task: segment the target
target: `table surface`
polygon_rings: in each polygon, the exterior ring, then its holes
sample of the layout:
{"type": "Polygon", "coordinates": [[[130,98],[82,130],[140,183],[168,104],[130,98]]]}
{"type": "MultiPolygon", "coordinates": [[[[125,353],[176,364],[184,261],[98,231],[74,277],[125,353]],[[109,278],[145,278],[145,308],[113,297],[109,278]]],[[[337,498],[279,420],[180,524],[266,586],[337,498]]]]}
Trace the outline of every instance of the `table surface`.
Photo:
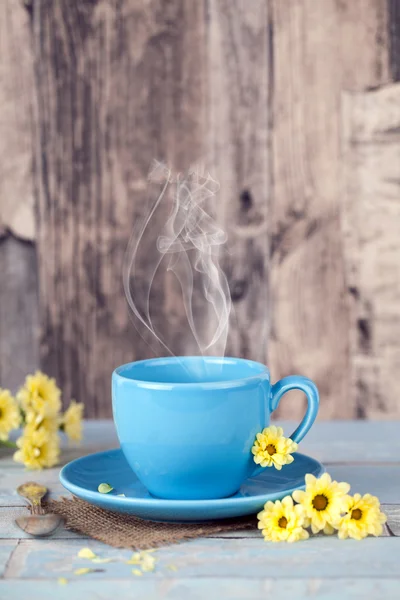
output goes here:
{"type": "MultiPolygon", "coordinates": [[[[378,496],[388,517],[388,524],[381,538],[369,538],[361,542],[351,540],[341,541],[334,537],[320,536],[294,544],[265,543],[259,531],[229,532],[157,549],[155,553],[157,561],[155,571],[136,578],[121,560],[100,565],[102,571],[79,576],[72,574],[75,569],[91,564],[77,557],[78,550],[87,546],[102,557],[128,559],[133,552],[127,550],[119,550],[61,528],[49,539],[34,539],[17,528],[13,520],[19,515],[26,514],[22,499],[15,492],[17,486],[31,478],[48,486],[54,498],[67,494],[58,481],[58,468],[30,474],[12,460],[12,453],[4,448],[0,452],[0,599],[66,599],[83,600],[134,597],[149,600],[157,598],[181,599],[214,598],[264,598],[272,593],[275,600],[281,597],[338,599],[400,598],[400,496],[400,422],[318,422],[301,445],[300,450],[322,461],[333,478],[351,483],[353,492],[370,493],[378,496]],[[61,576],[69,580],[66,586],[57,582],[61,576]]],[[[113,424],[109,421],[85,422],[84,442],[78,447],[66,447],[62,454],[63,464],[82,455],[118,446],[113,424]]],[[[281,423],[286,433],[293,429],[293,423],[281,423]]]]}

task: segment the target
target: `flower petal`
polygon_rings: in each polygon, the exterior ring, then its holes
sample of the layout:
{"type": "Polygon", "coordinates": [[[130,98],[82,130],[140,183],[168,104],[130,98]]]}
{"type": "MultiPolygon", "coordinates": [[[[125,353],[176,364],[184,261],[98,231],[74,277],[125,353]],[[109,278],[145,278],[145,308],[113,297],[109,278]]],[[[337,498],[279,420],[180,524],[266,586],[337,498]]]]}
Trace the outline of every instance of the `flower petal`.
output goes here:
{"type": "Polygon", "coordinates": [[[101,494],[106,494],[112,491],[114,489],[107,483],[100,483],[98,487],[98,492],[103,493],[101,494]]]}
{"type": "Polygon", "coordinates": [[[74,571],[74,574],[78,576],[87,574],[91,572],[94,572],[94,569],[88,568],[79,568],[74,571]]]}
{"type": "Polygon", "coordinates": [[[323,533],[326,535],[331,535],[335,532],[335,528],[329,523],[326,523],[324,529],[323,528],[323,533]]]}
{"type": "Polygon", "coordinates": [[[314,486],[317,480],[315,476],[311,474],[306,474],[305,477],[305,482],[307,487],[312,486],[314,486]]]}
{"type": "Polygon", "coordinates": [[[293,499],[297,502],[300,503],[304,500],[306,496],[306,492],[302,490],[295,490],[292,494],[293,499]]]}
{"type": "Polygon", "coordinates": [[[80,558],[92,559],[96,558],[96,554],[89,548],[88,547],[84,547],[79,551],[77,556],[80,558]]]}

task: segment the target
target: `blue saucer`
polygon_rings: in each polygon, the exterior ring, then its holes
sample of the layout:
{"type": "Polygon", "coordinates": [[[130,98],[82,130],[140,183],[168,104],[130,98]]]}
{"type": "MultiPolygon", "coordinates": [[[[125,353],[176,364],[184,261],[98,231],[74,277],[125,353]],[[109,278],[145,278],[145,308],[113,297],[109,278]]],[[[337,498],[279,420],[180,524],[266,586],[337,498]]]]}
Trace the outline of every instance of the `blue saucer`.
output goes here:
{"type": "Polygon", "coordinates": [[[201,521],[228,518],[257,513],[268,500],[278,500],[297,489],[303,489],[305,474],[310,473],[318,477],[326,470],[317,460],[299,453],[294,454],[294,462],[283,467],[281,471],[267,467],[264,472],[257,476],[246,480],[242,485],[238,493],[227,498],[212,500],[164,500],[151,496],[147,490],[140,482],[128,465],[120,449],[115,449],[86,456],[73,461],[63,467],[60,473],[60,480],[63,486],[73,494],[91,504],[97,505],[104,509],[134,515],[141,518],[156,521],[180,522],[201,521]],[[109,494],[102,494],[97,491],[98,485],[105,482],[115,488],[109,494]],[[117,496],[125,493],[125,497],[117,496]]]}

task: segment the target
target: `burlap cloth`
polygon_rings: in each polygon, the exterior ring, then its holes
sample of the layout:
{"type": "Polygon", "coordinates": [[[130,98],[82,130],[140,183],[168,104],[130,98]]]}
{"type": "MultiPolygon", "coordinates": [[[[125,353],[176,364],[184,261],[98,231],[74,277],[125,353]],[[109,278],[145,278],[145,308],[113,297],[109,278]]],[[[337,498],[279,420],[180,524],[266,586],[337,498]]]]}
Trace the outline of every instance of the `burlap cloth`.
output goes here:
{"type": "Polygon", "coordinates": [[[49,500],[44,505],[46,511],[56,513],[64,518],[66,528],[82,533],[114,547],[121,548],[146,549],[175,543],[186,540],[223,532],[257,528],[257,520],[255,515],[231,519],[199,523],[161,523],[143,520],[131,515],[110,512],[89,504],[82,500],[76,498],[70,499],[62,498],[58,500],[49,500]]]}

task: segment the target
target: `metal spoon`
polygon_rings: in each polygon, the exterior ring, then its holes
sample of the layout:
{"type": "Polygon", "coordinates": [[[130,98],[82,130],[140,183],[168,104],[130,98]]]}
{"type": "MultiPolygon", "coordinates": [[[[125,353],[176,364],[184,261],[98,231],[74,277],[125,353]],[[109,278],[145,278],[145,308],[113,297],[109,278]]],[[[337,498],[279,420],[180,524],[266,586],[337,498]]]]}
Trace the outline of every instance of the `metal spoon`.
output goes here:
{"type": "Polygon", "coordinates": [[[63,518],[58,515],[50,513],[45,514],[44,510],[41,505],[41,501],[48,491],[45,486],[32,482],[28,482],[17,487],[17,493],[28,501],[32,508],[32,515],[19,517],[14,521],[20,529],[31,535],[39,537],[52,534],[63,522],[63,518]]]}

